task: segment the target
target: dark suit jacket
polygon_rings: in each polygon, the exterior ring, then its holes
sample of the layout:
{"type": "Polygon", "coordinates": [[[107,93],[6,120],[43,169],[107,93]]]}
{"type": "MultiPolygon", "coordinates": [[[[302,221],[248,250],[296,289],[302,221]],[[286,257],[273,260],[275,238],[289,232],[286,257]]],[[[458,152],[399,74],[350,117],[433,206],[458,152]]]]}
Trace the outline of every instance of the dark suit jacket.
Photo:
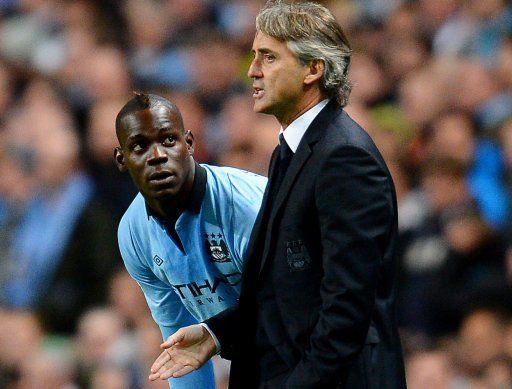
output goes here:
{"type": "MultiPolygon", "coordinates": [[[[395,285],[395,248],[397,237],[397,206],[393,182],[383,159],[371,138],[332,100],[313,121],[300,143],[272,206],[267,205],[268,188],[251,239],[246,259],[239,305],[206,321],[221,343],[223,356],[232,358],[230,388],[248,388],[256,386],[259,381],[258,360],[255,351],[256,329],[258,322],[266,327],[269,340],[289,368],[285,387],[318,388],[337,387],[355,389],[361,388],[398,389],[405,387],[404,369],[394,313],[395,285]],[[258,315],[258,305],[262,303],[258,293],[262,285],[271,285],[273,292],[272,303],[263,315],[258,315]]],[[[275,176],[277,152],[273,153],[270,169],[270,185],[275,176]]]]}

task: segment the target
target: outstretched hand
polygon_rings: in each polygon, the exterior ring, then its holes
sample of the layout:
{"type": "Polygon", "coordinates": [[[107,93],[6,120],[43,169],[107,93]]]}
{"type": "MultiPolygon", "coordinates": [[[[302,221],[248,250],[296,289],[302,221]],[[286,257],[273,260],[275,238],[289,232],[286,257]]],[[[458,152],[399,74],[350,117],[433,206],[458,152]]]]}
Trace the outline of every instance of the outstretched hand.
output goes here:
{"type": "Polygon", "coordinates": [[[151,367],[151,373],[148,378],[152,381],[159,379],[165,380],[171,377],[180,377],[200,368],[204,364],[215,354],[216,350],[215,342],[209,332],[201,325],[192,325],[180,329],[172,335],[164,342],[160,346],[164,351],[159,355],[151,367]]]}

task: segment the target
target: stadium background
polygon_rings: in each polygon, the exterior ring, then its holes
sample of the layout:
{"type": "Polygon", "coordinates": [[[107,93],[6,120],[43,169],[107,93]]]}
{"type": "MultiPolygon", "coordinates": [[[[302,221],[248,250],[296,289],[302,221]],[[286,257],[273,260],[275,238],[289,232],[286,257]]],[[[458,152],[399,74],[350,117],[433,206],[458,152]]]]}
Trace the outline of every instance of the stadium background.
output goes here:
{"type": "MultiPolygon", "coordinates": [[[[117,249],[116,224],[135,193],[129,178],[118,173],[113,163],[114,117],[134,89],[153,91],[167,96],[178,105],[197,142],[195,158],[200,162],[236,166],[265,175],[270,152],[277,142],[277,123],[274,118],[253,114],[249,79],[245,78],[254,30],[254,16],[263,4],[262,0],[67,0],[0,0],[0,388],[165,388],[167,383],[147,383],[148,366],[157,354],[161,336],[150,317],[140,290],[123,270],[117,249]]],[[[401,240],[400,252],[399,321],[403,332],[409,388],[512,388],[512,260],[511,237],[512,143],[512,6],[507,0],[324,0],[346,30],[354,49],[351,71],[353,90],[347,111],[370,132],[391,169],[398,193],[401,240]]],[[[219,387],[225,385],[226,364],[217,360],[219,387]]]]}

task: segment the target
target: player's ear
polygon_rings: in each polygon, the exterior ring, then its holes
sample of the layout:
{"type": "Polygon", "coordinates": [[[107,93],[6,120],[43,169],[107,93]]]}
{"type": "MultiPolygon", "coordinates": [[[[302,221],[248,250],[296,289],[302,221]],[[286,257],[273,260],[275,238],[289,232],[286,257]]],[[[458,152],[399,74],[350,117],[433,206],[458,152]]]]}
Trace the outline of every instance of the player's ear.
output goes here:
{"type": "Polygon", "coordinates": [[[185,134],[185,139],[187,146],[188,151],[190,156],[193,156],[195,147],[195,142],[194,137],[191,131],[187,130],[185,134]]]}
{"type": "Polygon", "coordinates": [[[126,171],[126,169],[123,151],[122,150],[120,147],[115,147],[114,152],[114,156],[115,162],[119,170],[119,171],[124,172],[126,171]]]}
{"type": "Polygon", "coordinates": [[[308,67],[308,71],[304,79],[304,83],[307,85],[310,85],[314,83],[321,79],[324,73],[325,69],[325,64],[323,60],[318,59],[314,59],[310,64],[308,67]]]}

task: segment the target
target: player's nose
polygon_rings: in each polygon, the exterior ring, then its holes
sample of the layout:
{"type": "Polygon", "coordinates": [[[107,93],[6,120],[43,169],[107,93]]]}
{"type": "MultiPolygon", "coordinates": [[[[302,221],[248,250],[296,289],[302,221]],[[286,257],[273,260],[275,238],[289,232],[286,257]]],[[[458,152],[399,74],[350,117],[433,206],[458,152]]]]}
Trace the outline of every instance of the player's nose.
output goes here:
{"type": "Polygon", "coordinates": [[[159,145],[154,145],[152,148],[148,162],[150,164],[156,164],[166,162],[168,158],[167,155],[163,149],[163,146],[159,145]]]}

